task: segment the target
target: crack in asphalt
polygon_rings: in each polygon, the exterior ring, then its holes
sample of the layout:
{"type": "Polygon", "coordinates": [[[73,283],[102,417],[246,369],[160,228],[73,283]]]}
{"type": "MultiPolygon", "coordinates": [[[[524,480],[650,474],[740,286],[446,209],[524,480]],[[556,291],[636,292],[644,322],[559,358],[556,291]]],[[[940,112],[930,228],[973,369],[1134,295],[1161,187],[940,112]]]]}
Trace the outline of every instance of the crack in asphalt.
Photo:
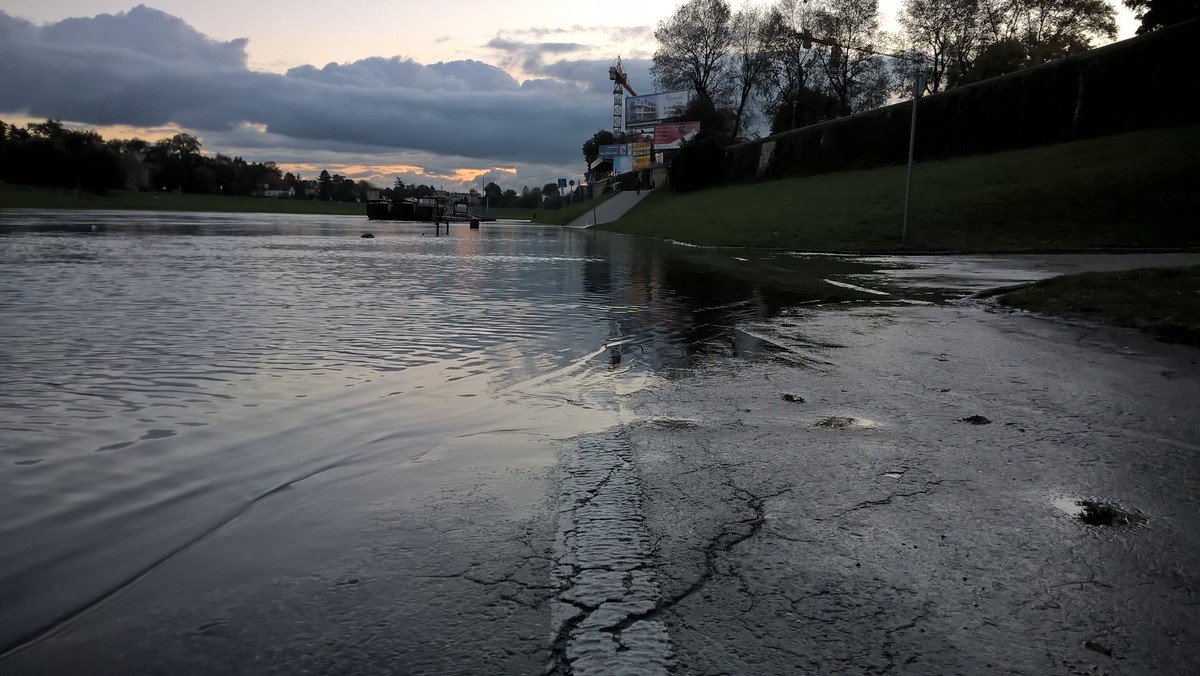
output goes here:
{"type": "Polygon", "coordinates": [[[766,501],[784,494],[792,490],[794,486],[789,486],[769,495],[757,496],[735,485],[727,480],[725,484],[734,490],[735,494],[745,498],[746,505],[754,512],[750,518],[723,524],[721,532],[709,540],[704,549],[705,568],[697,578],[681,592],[670,599],[662,600],[654,607],[639,615],[628,617],[613,630],[618,630],[645,620],[653,620],[664,612],[671,611],[674,607],[699,591],[711,580],[718,576],[717,565],[720,555],[730,553],[735,547],[757,535],[765,522],[764,505],[766,501]],[[731,534],[731,530],[740,526],[748,527],[745,533],[727,538],[731,534]]]}
{"type": "Polygon", "coordinates": [[[900,492],[894,493],[880,500],[871,500],[863,501],[837,515],[837,518],[858,510],[889,504],[896,498],[911,497],[927,494],[932,492],[932,486],[937,486],[942,484],[944,479],[925,481],[927,488],[909,492],[900,492]]]}
{"type": "Polygon", "coordinates": [[[660,543],[648,533],[642,511],[642,488],[632,460],[632,450],[627,428],[618,427],[603,433],[578,438],[576,453],[564,465],[565,474],[561,489],[555,573],[558,591],[552,613],[553,632],[548,673],[581,675],[619,673],[666,674],[671,665],[671,647],[665,624],[641,617],[659,603],[660,593],[656,575],[651,563],[660,543]]]}

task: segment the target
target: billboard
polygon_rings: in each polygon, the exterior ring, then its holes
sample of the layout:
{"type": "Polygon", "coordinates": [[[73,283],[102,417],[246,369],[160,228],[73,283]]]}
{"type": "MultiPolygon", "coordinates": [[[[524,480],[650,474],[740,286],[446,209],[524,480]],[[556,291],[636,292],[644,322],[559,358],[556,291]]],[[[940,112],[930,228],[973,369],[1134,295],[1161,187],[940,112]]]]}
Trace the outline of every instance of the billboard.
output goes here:
{"type": "Polygon", "coordinates": [[[662,123],[654,125],[654,145],[656,150],[675,149],[680,148],[683,143],[689,141],[699,132],[700,122],[693,122],[667,123],[662,123]]]}
{"type": "Polygon", "coordinates": [[[647,141],[630,144],[630,154],[633,159],[633,165],[632,167],[634,171],[644,169],[650,166],[652,155],[652,143],[647,141]]]}
{"type": "Polygon", "coordinates": [[[625,130],[653,127],[655,123],[673,115],[676,109],[686,105],[691,100],[691,90],[672,91],[641,96],[625,96],[625,130]]]}
{"type": "Polygon", "coordinates": [[[612,144],[608,145],[599,145],[599,157],[605,159],[609,159],[630,154],[629,153],[627,144],[612,144]]]}

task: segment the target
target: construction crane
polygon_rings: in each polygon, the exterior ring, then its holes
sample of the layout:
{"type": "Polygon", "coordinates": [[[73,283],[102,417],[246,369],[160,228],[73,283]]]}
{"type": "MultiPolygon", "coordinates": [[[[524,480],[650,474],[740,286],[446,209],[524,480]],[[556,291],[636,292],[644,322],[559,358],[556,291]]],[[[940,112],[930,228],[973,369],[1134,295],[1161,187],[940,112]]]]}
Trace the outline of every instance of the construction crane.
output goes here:
{"type": "Polygon", "coordinates": [[[627,75],[622,66],[620,57],[617,57],[615,64],[609,68],[609,79],[614,81],[613,133],[615,137],[620,133],[623,116],[623,90],[628,92],[632,96],[638,96],[629,84],[627,75]]]}

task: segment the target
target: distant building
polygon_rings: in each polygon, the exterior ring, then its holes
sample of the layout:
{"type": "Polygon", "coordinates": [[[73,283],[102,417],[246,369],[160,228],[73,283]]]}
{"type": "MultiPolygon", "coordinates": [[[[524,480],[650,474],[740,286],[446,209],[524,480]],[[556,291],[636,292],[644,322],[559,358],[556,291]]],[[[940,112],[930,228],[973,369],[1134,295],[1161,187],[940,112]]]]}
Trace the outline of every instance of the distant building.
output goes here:
{"type": "Polygon", "coordinates": [[[277,177],[273,174],[266,174],[256,186],[253,195],[258,197],[279,198],[291,199],[295,197],[295,191],[293,187],[285,184],[277,177]]]}
{"type": "Polygon", "coordinates": [[[305,198],[314,200],[319,199],[320,193],[320,183],[316,180],[299,180],[299,186],[305,198]]]}

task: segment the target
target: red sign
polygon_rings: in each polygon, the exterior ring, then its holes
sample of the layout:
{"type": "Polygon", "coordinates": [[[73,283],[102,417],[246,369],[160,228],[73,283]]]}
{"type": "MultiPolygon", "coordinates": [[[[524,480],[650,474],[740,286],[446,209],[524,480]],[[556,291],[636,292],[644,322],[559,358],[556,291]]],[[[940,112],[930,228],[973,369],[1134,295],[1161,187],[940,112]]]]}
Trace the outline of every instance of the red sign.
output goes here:
{"type": "Polygon", "coordinates": [[[657,150],[681,147],[682,143],[692,139],[699,131],[700,123],[695,121],[676,123],[661,123],[654,126],[654,145],[657,150]]]}

